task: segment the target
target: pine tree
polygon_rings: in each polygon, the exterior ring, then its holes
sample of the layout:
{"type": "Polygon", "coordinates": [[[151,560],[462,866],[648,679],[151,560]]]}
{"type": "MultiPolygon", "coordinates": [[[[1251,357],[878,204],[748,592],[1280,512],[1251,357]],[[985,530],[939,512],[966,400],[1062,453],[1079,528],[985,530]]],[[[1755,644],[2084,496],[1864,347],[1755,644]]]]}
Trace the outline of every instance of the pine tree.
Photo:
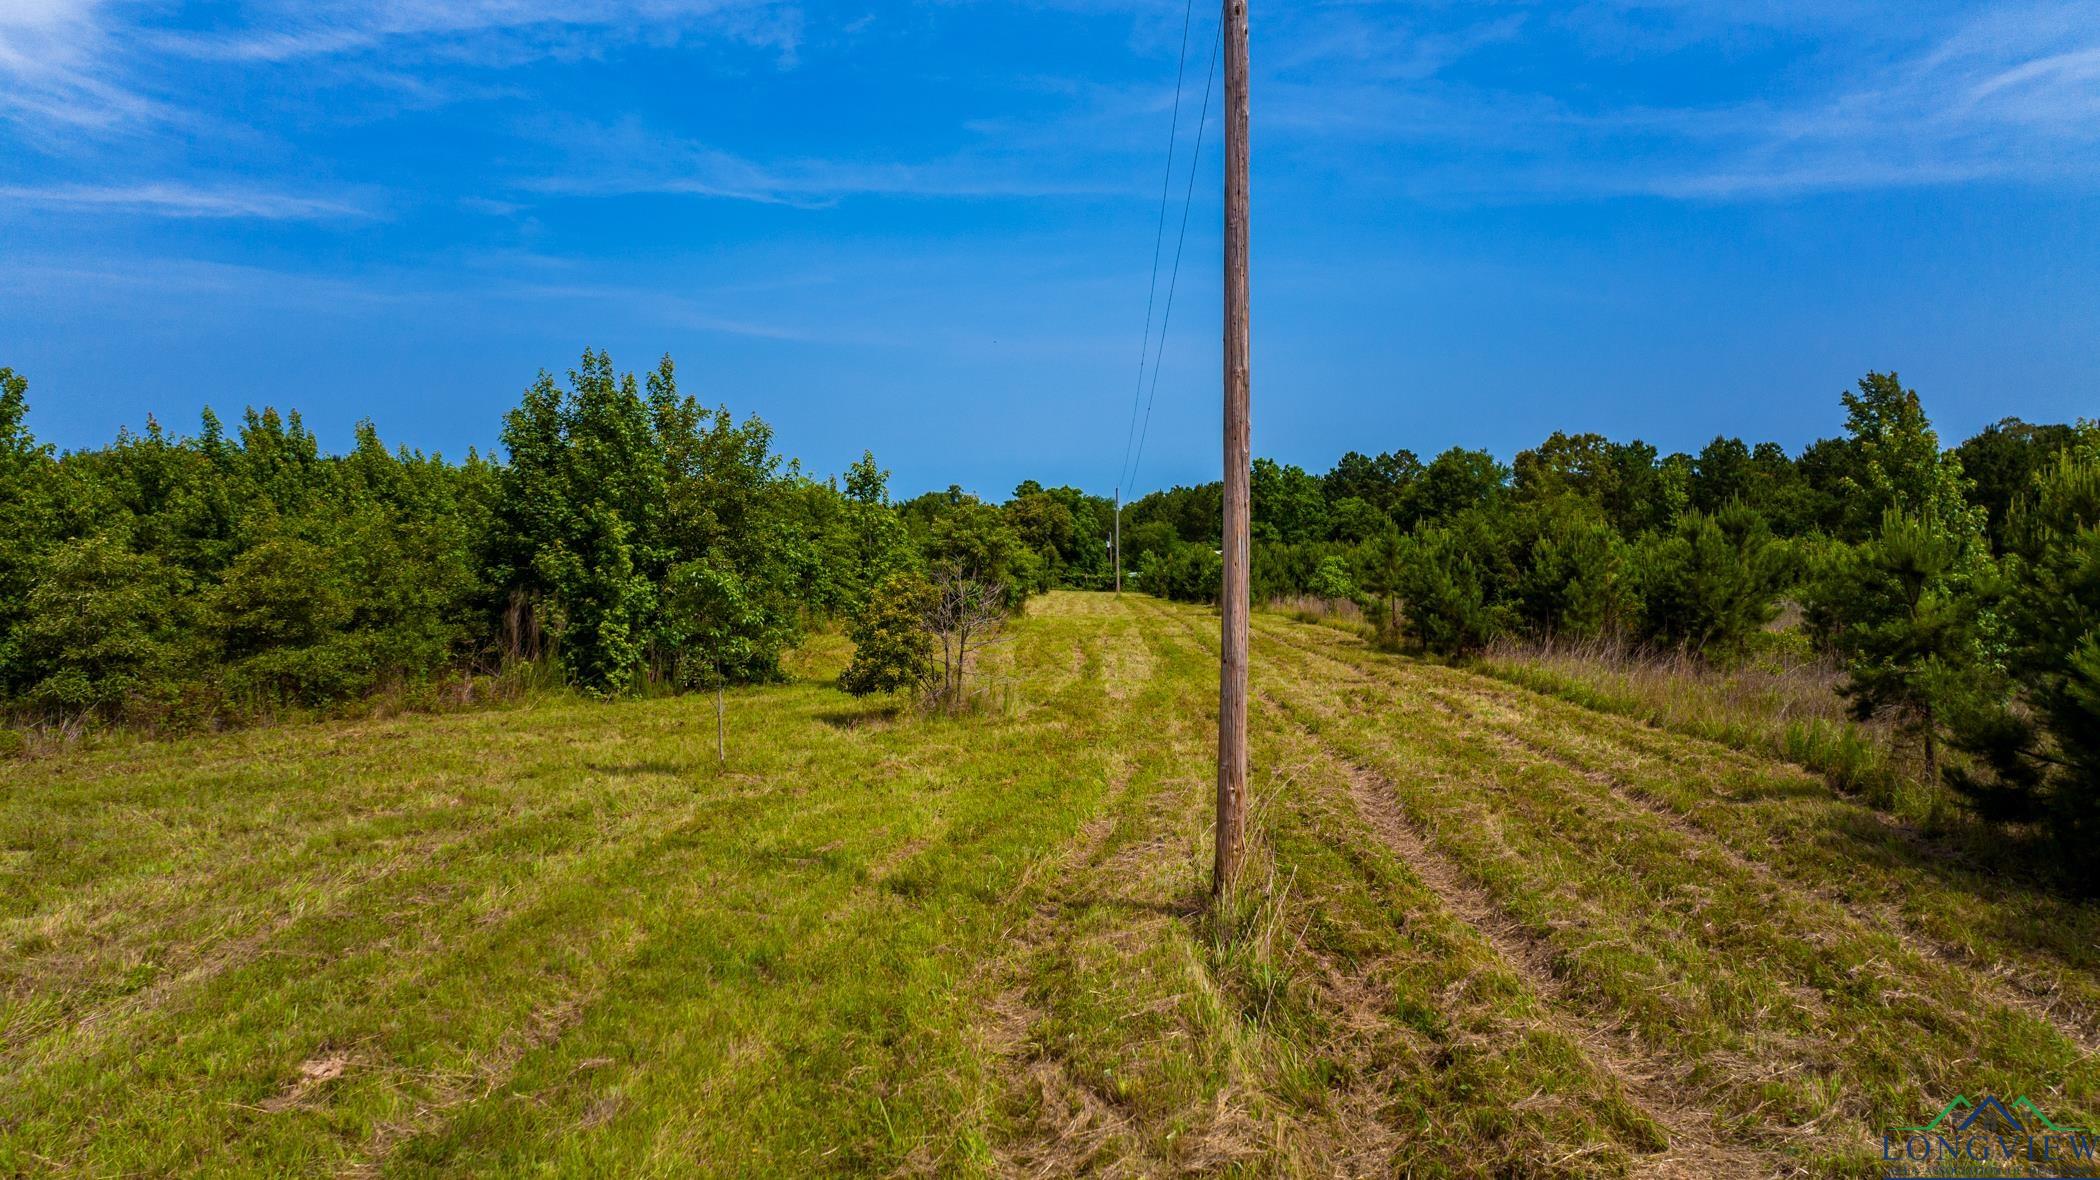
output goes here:
{"type": "Polygon", "coordinates": [[[1752,637],[1778,613],[1778,595],[1790,578],[1791,556],[1786,546],[1773,538],[1761,515],[1738,504],[1713,517],[1688,509],[1671,532],[1649,537],[1635,553],[1633,576],[1640,602],[1640,637],[1649,644],[1723,660],[1741,657],[1752,637]]]}
{"type": "Polygon", "coordinates": [[[2022,687],[2026,708],[1999,707],[1977,713],[1964,735],[1964,743],[1981,754],[1996,773],[1995,781],[1957,780],[1995,818],[2042,822],[2078,884],[2089,893],[2100,893],[2100,426],[2083,426],[2077,448],[2062,453],[2038,475],[2031,491],[2010,510],[2007,534],[2013,551],[2007,560],[2003,628],[2013,682],[2022,687]]]}
{"type": "Polygon", "coordinates": [[[1891,507],[1875,537],[1856,549],[1846,572],[1851,598],[1844,640],[1849,676],[1842,690],[1860,719],[1891,713],[1920,742],[1928,783],[1941,781],[1941,738],[1950,719],[1977,708],[1991,688],[1990,668],[1984,654],[1980,605],[1993,569],[1974,536],[1948,528],[1945,521],[1909,515],[1891,507]]]}
{"type": "Polygon", "coordinates": [[[1846,660],[1849,680],[1843,689],[1860,717],[1890,712],[1921,742],[1928,781],[1938,783],[1942,767],[1940,748],[1949,717],[1976,709],[1989,692],[1994,670],[1983,640],[1989,625],[1983,597],[1996,578],[1985,537],[1985,512],[1971,505],[1959,459],[1943,450],[1915,392],[1903,388],[1894,374],[1870,373],[1845,400],[1856,471],[1845,478],[1848,529],[1862,541],[1851,553],[1839,553],[1809,594],[1811,609],[1846,660]]]}

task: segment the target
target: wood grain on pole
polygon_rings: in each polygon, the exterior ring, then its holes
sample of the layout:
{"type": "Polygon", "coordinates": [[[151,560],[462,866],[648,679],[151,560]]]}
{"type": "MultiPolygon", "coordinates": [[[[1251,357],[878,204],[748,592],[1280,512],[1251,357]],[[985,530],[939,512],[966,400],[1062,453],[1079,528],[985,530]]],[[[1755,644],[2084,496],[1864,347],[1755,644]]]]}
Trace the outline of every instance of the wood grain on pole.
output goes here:
{"type": "Polygon", "coordinates": [[[1248,660],[1250,613],[1251,348],[1250,259],[1250,128],[1248,15],[1246,0],[1225,0],[1226,76],[1226,163],[1223,535],[1222,634],[1214,895],[1222,897],[1238,875],[1244,838],[1248,764],[1247,750],[1248,660]]]}

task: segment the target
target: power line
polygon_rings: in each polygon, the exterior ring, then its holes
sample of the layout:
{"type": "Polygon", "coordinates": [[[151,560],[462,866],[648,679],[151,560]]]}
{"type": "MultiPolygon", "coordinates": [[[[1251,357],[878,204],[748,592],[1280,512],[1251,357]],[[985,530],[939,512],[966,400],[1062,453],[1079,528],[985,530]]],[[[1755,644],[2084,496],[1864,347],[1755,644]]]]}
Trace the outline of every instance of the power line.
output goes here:
{"type": "Polygon", "coordinates": [[[1194,0],[1186,0],[1183,31],[1167,160],[1164,168],[1146,315],[1130,424],[1126,432],[1126,450],[1122,466],[1119,470],[1119,487],[1125,475],[1131,474],[1132,446],[1138,427],[1139,405],[1145,394],[1145,369],[1151,353],[1151,332],[1157,297],[1157,279],[1159,274],[1175,156],[1178,148],[1179,119],[1186,76],[1187,55],[1192,25],[1194,0]]]}
{"type": "Polygon", "coordinates": [[[1149,422],[1156,396],[1175,296],[1192,208],[1194,187],[1201,164],[1201,155],[1225,28],[1221,23],[1214,45],[1195,145],[1191,160],[1184,209],[1160,332],[1158,350],[1152,365],[1152,382],[1145,404],[1142,429],[1139,433],[1134,461],[1129,465],[1129,477],[1134,481],[1149,432],[1149,422]]]}

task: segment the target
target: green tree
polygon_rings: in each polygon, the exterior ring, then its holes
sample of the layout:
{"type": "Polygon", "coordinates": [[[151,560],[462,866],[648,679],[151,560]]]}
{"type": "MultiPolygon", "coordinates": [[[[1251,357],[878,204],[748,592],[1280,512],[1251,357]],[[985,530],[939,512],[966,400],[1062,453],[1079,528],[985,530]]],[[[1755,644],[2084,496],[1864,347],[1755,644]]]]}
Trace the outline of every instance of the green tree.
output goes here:
{"type": "Polygon", "coordinates": [[[1361,498],[1349,497],[1334,503],[1329,512],[1329,539],[1342,544],[1360,544],[1378,535],[1386,528],[1390,520],[1384,510],[1361,498]]]}
{"type": "Polygon", "coordinates": [[[934,524],[925,550],[929,564],[938,569],[952,569],[960,576],[980,583],[1002,586],[1012,608],[1018,608],[1027,595],[1041,588],[1041,564],[1039,555],[1030,550],[1003,510],[972,500],[955,506],[934,524]]]}
{"type": "Polygon", "coordinates": [[[1014,498],[1005,508],[1008,519],[1024,548],[1033,555],[1042,577],[1037,588],[1046,590],[1062,584],[1067,566],[1077,563],[1080,546],[1076,543],[1082,532],[1079,520],[1069,504],[1046,492],[1038,490],[1014,498]]]}
{"type": "Polygon", "coordinates": [[[1496,546],[1476,513],[1447,525],[1425,526],[1412,535],[1402,567],[1401,592],[1414,632],[1428,651],[1443,655],[1466,655],[1480,652],[1509,629],[1508,609],[1496,600],[1496,546]]]}
{"type": "Polygon", "coordinates": [[[1627,610],[1628,593],[1625,548],[1616,531],[1594,510],[1565,506],[1541,512],[1512,591],[1515,612],[1526,628],[1535,636],[1574,639],[1596,638],[1615,628],[1627,610]]]}
{"type": "Polygon", "coordinates": [[[1970,501],[1988,514],[1988,526],[1994,550],[2002,552],[2008,548],[2010,519],[2014,505],[2034,490],[2037,477],[2053,464],[2059,453],[2077,444],[2076,430],[2066,425],[2033,425],[2016,418],[2006,418],[1988,427],[1955,450],[1965,475],[1971,480],[1970,501]]]}
{"type": "Polygon", "coordinates": [[[583,533],[574,549],[559,541],[541,548],[535,556],[534,575],[549,592],[551,631],[564,666],[576,684],[594,695],[609,696],[628,692],[638,685],[644,664],[655,598],[649,579],[638,573],[630,526],[610,507],[598,503],[585,512],[583,533]]]}
{"type": "Polygon", "coordinates": [[[1346,560],[1338,555],[1332,555],[1322,559],[1310,583],[1309,590],[1319,597],[1330,599],[1354,599],[1358,592],[1346,560]]]}
{"type": "Polygon", "coordinates": [[[1413,483],[1395,516],[1404,529],[1423,522],[1438,523],[1450,520],[1466,510],[1487,505],[1506,491],[1511,472],[1486,452],[1453,448],[1436,457],[1413,483]]]}
{"type": "Polygon", "coordinates": [[[505,421],[504,441],[510,460],[502,471],[497,545],[491,572],[533,618],[519,633],[545,626],[565,671],[578,686],[596,694],[626,693],[650,677],[680,682],[694,636],[710,628],[679,612],[704,586],[733,595],[738,611],[754,612],[756,621],[737,625],[736,634],[763,640],[761,647],[723,663],[738,680],[767,678],[776,672],[779,650],[795,634],[795,588],[816,554],[789,508],[794,481],[781,476],[767,425],[755,418],[737,423],[725,409],[707,410],[679,392],[670,358],[661,361],[643,388],[631,374],[619,377],[606,353],[586,352],[565,393],[544,373],[505,421]]]}
{"type": "Polygon", "coordinates": [[[20,632],[22,655],[31,684],[26,697],[36,705],[60,714],[119,717],[132,707],[171,694],[173,669],[180,659],[176,577],[153,556],[132,552],[119,535],[105,533],[68,542],[49,552],[39,561],[20,632]]]}
{"type": "Polygon", "coordinates": [[[1846,660],[1848,679],[1843,689],[1861,716],[1889,712],[1920,741],[1929,780],[1940,779],[1942,739],[1949,717],[1974,709],[1987,691],[1993,665],[1985,650],[1984,602],[1995,573],[1985,540],[1985,511],[1969,504],[1969,486],[1957,456],[1944,452],[1915,391],[1904,389],[1894,374],[1870,373],[1845,399],[1854,469],[1840,485],[1847,499],[1846,532],[1860,541],[1850,553],[1839,549],[1804,595],[1812,624],[1846,660]],[[1868,510],[1879,514],[1870,524],[1861,521],[1868,510]]]}
{"type": "Polygon", "coordinates": [[[1363,502],[1381,514],[1390,514],[1399,504],[1421,472],[1422,464],[1414,453],[1403,450],[1370,457],[1354,451],[1345,454],[1321,480],[1322,490],[1328,503],[1335,506],[1352,499],[1363,502]]]}
{"type": "Polygon", "coordinates": [[[855,697],[911,691],[926,691],[937,677],[935,640],[924,621],[935,606],[936,590],[924,576],[911,571],[889,574],[875,589],[853,623],[851,637],[855,647],[853,658],[839,680],[841,688],[855,697]]]}
{"type": "Polygon", "coordinates": [[[1295,465],[1280,465],[1272,460],[1258,458],[1252,463],[1250,489],[1251,513],[1250,532],[1254,540],[1295,544],[1325,540],[1328,533],[1328,504],[1320,481],[1295,465]]]}
{"type": "Polygon", "coordinates": [[[726,757],[726,714],[724,691],[729,684],[757,682],[778,677],[778,654],[792,639],[792,622],[769,601],[775,597],[770,587],[748,583],[745,574],[717,556],[674,565],[663,592],[663,615],[657,626],[656,642],[669,652],[670,678],[679,689],[713,690],[716,698],[718,757],[726,757]]]}
{"type": "Polygon", "coordinates": [[[1557,431],[1538,447],[1518,454],[1514,464],[1515,490],[1521,499],[1541,501],[1570,497],[1584,499],[1601,507],[1616,502],[1620,467],[1614,462],[1613,445],[1601,435],[1593,433],[1571,435],[1557,431]]]}
{"type": "Polygon", "coordinates": [[[1842,575],[1849,587],[1842,613],[1841,650],[1847,659],[1848,679],[1842,690],[1860,719],[1891,714],[1921,744],[1928,782],[1940,781],[1942,739],[1949,719],[1976,708],[1989,690],[1991,669],[1985,654],[1979,611],[1992,570],[1975,537],[1946,527],[1946,522],[1908,515],[1892,507],[1874,538],[1854,549],[1842,575]]]}
{"type": "Polygon", "coordinates": [[[261,695],[270,703],[316,704],[370,688],[369,669],[346,637],[354,613],[354,599],[327,549],[299,538],[279,536],[255,546],[239,556],[207,599],[207,609],[228,673],[228,683],[235,691],[261,695]]]}
{"type": "Polygon", "coordinates": [[[1389,524],[1356,552],[1355,580],[1362,596],[1359,601],[1374,626],[1374,643],[1387,650],[1398,650],[1402,639],[1401,601],[1408,584],[1408,562],[1413,554],[1412,542],[1393,524],[1389,524]]]}
{"type": "Polygon", "coordinates": [[[1791,557],[1757,513],[1739,505],[1714,516],[1687,510],[1672,531],[1647,538],[1634,553],[1633,577],[1640,604],[1640,638],[1647,643],[1725,660],[1741,656],[1749,642],[1778,612],[1778,595],[1790,577],[1791,557]]]}
{"type": "Polygon", "coordinates": [[[1692,508],[1711,515],[1735,503],[1754,504],[1755,474],[1751,448],[1738,438],[1717,437],[1703,449],[1695,461],[1690,495],[1692,508]]]}
{"type": "Polygon", "coordinates": [[[2033,489],[2010,509],[2002,625],[2011,682],[2022,689],[2017,698],[1971,715],[1962,735],[1963,745],[1981,754],[1996,776],[1989,780],[1955,779],[1995,819],[2040,823],[2075,883],[2087,893],[2100,893],[2100,427],[2088,425],[2076,445],[2038,473],[2033,489]]]}
{"type": "Polygon", "coordinates": [[[1847,430],[1856,464],[1841,482],[1848,539],[1860,540],[1871,536],[1891,511],[1964,533],[1981,530],[1984,514],[1968,503],[1969,488],[1958,457],[1944,453],[1916,392],[1904,388],[1895,373],[1870,373],[1859,382],[1858,392],[1841,395],[1848,414],[1847,430]]]}
{"type": "Polygon", "coordinates": [[[846,518],[853,542],[852,567],[848,575],[852,602],[859,603],[882,580],[910,563],[908,535],[889,497],[890,472],[880,467],[871,451],[864,451],[863,456],[849,468],[845,480],[846,518]]]}
{"type": "Polygon", "coordinates": [[[55,466],[49,448],[39,445],[26,427],[28,381],[10,369],[0,367],[0,520],[7,522],[4,536],[0,536],[0,696],[26,687],[26,671],[21,662],[19,629],[26,615],[37,562],[53,538],[49,494],[55,466]]]}
{"type": "Polygon", "coordinates": [[[1149,593],[1182,602],[1215,602],[1221,590],[1222,576],[1222,557],[1212,545],[1175,540],[1163,547],[1147,549],[1136,573],[1136,584],[1149,593]]]}

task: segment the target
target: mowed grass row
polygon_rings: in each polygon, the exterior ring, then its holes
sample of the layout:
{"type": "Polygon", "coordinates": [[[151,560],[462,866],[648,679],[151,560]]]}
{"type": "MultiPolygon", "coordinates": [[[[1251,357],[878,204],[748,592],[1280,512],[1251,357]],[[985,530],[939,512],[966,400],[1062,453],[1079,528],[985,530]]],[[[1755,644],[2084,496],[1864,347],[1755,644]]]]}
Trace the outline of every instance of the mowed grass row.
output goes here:
{"type": "MultiPolygon", "coordinates": [[[[1246,887],[1230,907],[1206,909],[1215,701],[1216,617],[1131,596],[1055,595],[1038,603],[984,669],[1002,707],[956,722],[896,716],[830,688],[844,651],[832,640],[801,653],[795,683],[730,696],[730,759],[716,763],[711,701],[567,704],[119,746],[6,769],[0,819],[0,1172],[111,1174],[1112,1174],[1387,1175],[1864,1174],[1877,1121],[1916,1122],[1926,1096],[2000,1086],[2077,1123],[2094,1109],[2092,1065],[2049,1010],[2004,979],[1971,996],[1952,957],[1913,950],[1873,907],[1909,916],[1916,890],[1961,891],[1963,881],[1869,854],[1852,870],[1777,837],[1822,804],[1798,774],[1461,674],[1380,657],[1321,630],[1261,621],[1256,663],[1256,833],[1246,887]]],[[[2083,971],[2059,935],[2019,942],[2024,985],[2083,971]]],[[[2083,910],[1977,892],[1962,901],[1986,925],[2083,910]]]]}
{"type": "Polygon", "coordinates": [[[815,681],[732,696],[732,758],[716,764],[711,701],[574,704],[134,746],[13,768],[0,803],[0,846],[9,849],[0,977],[0,1171],[284,1173],[551,1165],[575,1173],[827,1160],[844,1171],[880,1168],[938,1127],[950,1133],[984,1087],[954,990],[988,949],[1004,899],[1028,864],[1071,834],[1099,800],[1115,742],[1097,740],[1099,685],[1081,679],[1098,631],[1078,609],[1021,628],[1013,651],[1043,706],[1000,721],[897,723],[815,681]]]}
{"type": "Polygon", "coordinates": [[[1543,1001],[1325,789],[1308,777],[1318,753],[1298,733],[1262,727],[1258,825],[1243,895],[1223,912],[1206,913],[1214,756],[1215,652],[1195,632],[1216,622],[1200,613],[1125,601],[1143,619],[1156,688],[1130,707],[1145,716],[1147,740],[1080,837],[1030,882],[1011,947],[990,970],[988,1048],[1003,1084],[997,1171],[1020,1175],[1618,1175],[1666,1147],[1666,1135],[1544,1010],[1543,1001]]]}
{"type": "Polygon", "coordinates": [[[1399,670],[1434,707],[1501,748],[1498,757],[1519,762],[1554,762],[1595,780],[1613,783],[1627,795],[1885,926],[1927,952],[1957,961],[1988,983],[2004,983],[2090,1046],[2100,1042],[2100,907],[1969,862],[1958,842],[1939,843],[1857,799],[1835,791],[1817,774],[1705,741],[1662,732],[1644,723],[1457,670],[1393,660],[1329,629],[1299,627],[1263,618],[1263,634],[1310,655],[1340,681],[1388,680],[1399,670]]]}
{"type": "Polygon", "coordinates": [[[1412,827],[1538,949],[1579,1016],[1600,1029],[1631,1029],[1646,1069],[1660,1073],[1725,1142],[1766,1149],[1816,1174],[1877,1174],[1881,1131],[1923,1120],[1957,1093],[2027,1094],[2070,1126],[2100,1124],[2100,1068],[2076,1011],[2056,1011],[1963,959],[1988,960],[1992,946],[1935,937],[1946,926],[1897,923],[1876,907],[1922,915],[1912,891],[1927,889],[1952,921],[2007,939],[2006,958],[2070,991],[2087,986],[2085,948],[2063,930],[2021,930],[2038,916],[2091,930],[2091,912],[2014,888],[1992,888],[1959,869],[1930,862],[1930,848],[1896,834],[1801,773],[1692,740],[1664,735],[1463,673],[1381,657],[1331,632],[1264,619],[1257,645],[1257,681],[1285,715],[1350,764],[1372,774],[1412,827]]]}

